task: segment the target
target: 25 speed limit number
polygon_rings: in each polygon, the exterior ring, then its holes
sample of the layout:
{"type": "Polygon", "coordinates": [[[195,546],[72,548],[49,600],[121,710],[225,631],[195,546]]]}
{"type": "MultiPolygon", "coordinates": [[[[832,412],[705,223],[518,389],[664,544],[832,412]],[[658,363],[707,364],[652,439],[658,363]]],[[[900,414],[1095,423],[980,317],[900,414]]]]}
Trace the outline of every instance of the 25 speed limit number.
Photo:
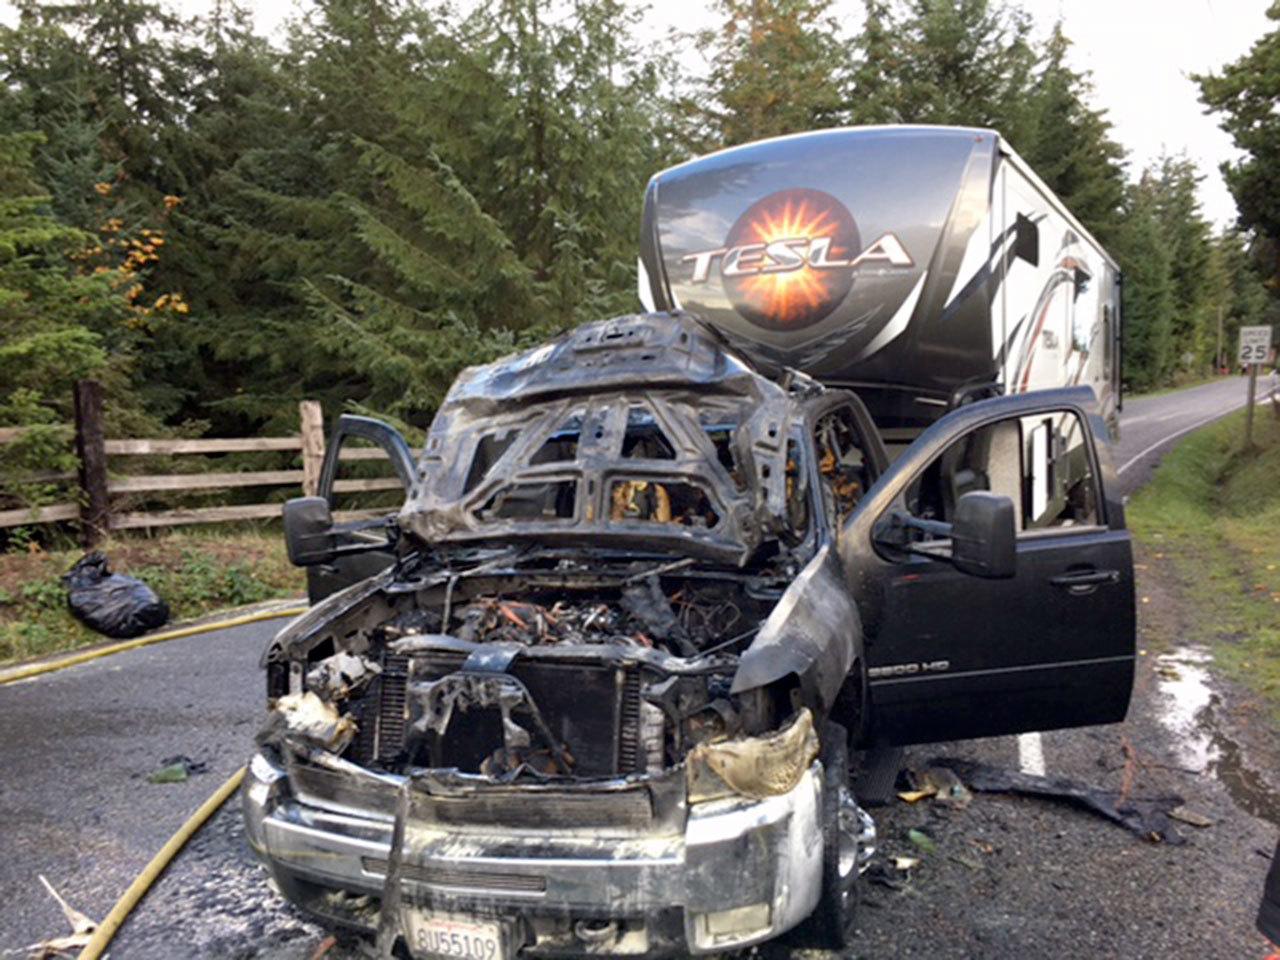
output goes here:
{"type": "Polygon", "coordinates": [[[1271,345],[1271,326],[1251,326],[1241,328],[1239,345],[1238,362],[1243,365],[1265,363],[1269,360],[1271,345]]]}

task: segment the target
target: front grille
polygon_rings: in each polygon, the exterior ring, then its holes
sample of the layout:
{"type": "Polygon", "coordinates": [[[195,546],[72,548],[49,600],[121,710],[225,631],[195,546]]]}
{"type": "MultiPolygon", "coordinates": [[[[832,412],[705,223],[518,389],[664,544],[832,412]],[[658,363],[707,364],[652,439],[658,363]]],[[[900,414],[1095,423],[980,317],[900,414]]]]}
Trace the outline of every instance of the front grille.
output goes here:
{"type": "Polygon", "coordinates": [[[460,797],[442,797],[418,792],[414,797],[414,815],[442,825],[455,826],[499,826],[512,828],[553,829],[597,828],[609,827],[643,829],[653,822],[654,812],[648,791],[641,786],[630,789],[590,794],[554,791],[529,792],[518,790],[487,793],[483,791],[460,797]]]}
{"type": "Polygon", "coordinates": [[[639,741],[640,733],[641,686],[639,672],[634,668],[626,670],[623,688],[618,737],[618,773],[623,774],[634,772],[643,772],[639,741]]]}
{"type": "MultiPolygon", "coordinates": [[[[525,686],[556,741],[572,754],[572,774],[577,777],[621,776],[645,772],[646,758],[641,738],[642,680],[638,666],[584,662],[547,662],[531,654],[516,661],[508,671],[525,686]]],[[[408,683],[440,679],[459,670],[464,657],[452,651],[432,651],[408,656],[383,653],[381,674],[368,685],[365,695],[351,702],[348,707],[357,725],[357,736],[346,756],[356,764],[398,770],[410,766],[478,772],[504,740],[499,710],[489,707],[456,711],[447,733],[415,737],[409,729],[416,707],[409,702],[408,683]]],[[[515,721],[528,729],[532,725],[526,711],[516,711],[515,721]]],[[[545,749],[539,737],[534,736],[534,754],[545,749]]]]}
{"type": "Polygon", "coordinates": [[[384,654],[378,714],[378,737],[376,759],[385,765],[397,758],[404,751],[407,719],[406,691],[409,661],[407,656],[390,654],[384,654]]]}
{"type": "MultiPolygon", "coordinates": [[[[402,867],[401,875],[403,880],[438,888],[460,891],[487,891],[513,893],[540,894],[546,891],[546,880],[544,876],[488,871],[472,871],[429,867],[407,864],[402,867]]],[[[385,877],[388,867],[387,860],[366,857],[361,860],[364,871],[385,877]]]]}
{"type": "Polygon", "coordinates": [[[404,752],[407,720],[406,690],[408,673],[408,657],[384,653],[381,673],[371,681],[365,695],[351,704],[351,710],[357,725],[357,734],[346,757],[356,763],[365,766],[376,763],[385,767],[393,764],[404,752]]]}

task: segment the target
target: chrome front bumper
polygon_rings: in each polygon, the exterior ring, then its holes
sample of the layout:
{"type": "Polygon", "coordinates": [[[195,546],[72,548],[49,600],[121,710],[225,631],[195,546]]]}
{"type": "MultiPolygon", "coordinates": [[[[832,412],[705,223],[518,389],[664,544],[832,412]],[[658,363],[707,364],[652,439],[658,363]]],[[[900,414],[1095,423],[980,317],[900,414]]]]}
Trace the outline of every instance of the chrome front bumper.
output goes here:
{"type": "MultiPolygon", "coordinates": [[[[821,765],[815,761],[792,791],[762,800],[726,799],[680,806],[678,818],[626,836],[604,836],[599,830],[563,825],[546,828],[450,825],[408,819],[401,853],[402,899],[432,911],[504,921],[524,955],[620,955],[649,956],[699,954],[743,947],[775,937],[806,918],[818,901],[822,876],[821,765]]],[[[242,793],[246,829],[251,843],[287,897],[337,923],[370,929],[377,926],[395,819],[386,808],[337,803],[296,788],[287,771],[259,753],[250,765],[242,793]]]]}

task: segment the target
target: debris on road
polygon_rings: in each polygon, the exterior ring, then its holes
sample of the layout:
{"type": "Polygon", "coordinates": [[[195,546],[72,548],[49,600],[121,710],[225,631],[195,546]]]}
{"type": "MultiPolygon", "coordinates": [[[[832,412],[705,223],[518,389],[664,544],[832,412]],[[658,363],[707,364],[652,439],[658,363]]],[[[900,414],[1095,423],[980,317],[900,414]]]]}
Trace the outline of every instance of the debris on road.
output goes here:
{"type": "Polygon", "coordinates": [[[72,934],[47,939],[24,948],[28,953],[29,960],[50,960],[57,957],[72,956],[78,953],[87,945],[98,926],[98,922],[70,906],[43,875],[39,875],[38,879],[58,904],[72,929],[72,934]]]}
{"type": "Polygon", "coordinates": [[[309,960],[320,960],[327,955],[332,948],[336,945],[337,941],[335,936],[329,935],[322,940],[311,955],[309,960]]]}
{"type": "Polygon", "coordinates": [[[1032,775],[962,759],[941,757],[931,760],[930,767],[949,767],[972,791],[1016,794],[1062,800],[1095,812],[1108,819],[1153,842],[1181,845],[1187,841],[1176,831],[1170,819],[1172,811],[1182,806],[1183,798],[1176,795],[1142,798],[1127,797],[1122,792],[1098,789],[1064,778],[1032,775]]]}
{"type": "Polygon", "coordinates": [[[908,840],[926,854],[936,854],[938,849],[932,838],[920,830],[913,828],[908,830],[907,835],[908,840]]]}
{"type": "Polygon", "coordinates": [[[1179,806],[1169,811],[1169,816],[1172,818],[1196,827],[1205,828],[1212,826],[1215,822],[1202,815],[1183,806],[1179,806]]]}
{"type": "Polygon", "coordinates": [[[208,772],[208,761],[196,761],[185,755],[176,755],[161,760],[160,766],[147,777],[148,782],[155,784],[177,783],[184,782],[191,776],[208,772]]]}
{"type": "Polygon", "coordinates": [[[900,776],[907,788],[898,793],[899,798],[908,803],[915,803],[922,799],[931,798],[940,806],[961,810],[967,807],[972,799],[972,795],[953,770],[946,767],[929,767],[922,770],[914,769],[904,769],[900,776]]]}
{"type": "Polygon", "coordinates": [[[111,572],[108,559],[103,553],[95,551],[81,558],[62,579],[68,590],[68,606],[75,617],[92,630],[116,639],[131,639],[161,626],[169,620],[169,608],[148,585],[138,579],[111,572]]]}
{"type": "Polygon", "coordinates": [[[922,789],[898,792],[899,798],[908,803],[913,804],[919,801],[936,795],[936,790],[931,788],[922,789]]]}

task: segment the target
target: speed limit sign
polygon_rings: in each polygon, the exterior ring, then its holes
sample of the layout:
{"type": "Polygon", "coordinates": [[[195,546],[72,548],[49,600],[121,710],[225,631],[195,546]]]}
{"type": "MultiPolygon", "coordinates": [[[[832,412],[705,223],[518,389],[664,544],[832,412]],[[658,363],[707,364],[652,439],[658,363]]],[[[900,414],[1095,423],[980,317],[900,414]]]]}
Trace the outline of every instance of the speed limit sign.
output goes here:
{"type": "Polygon", "coordinates": [[[1261,326],[1246,326],[1240,328],[1238,363],[1244,365],[1265,363],[1269,359],[1271,344],[1271,328],[1268,324],[1261,326]]]}

